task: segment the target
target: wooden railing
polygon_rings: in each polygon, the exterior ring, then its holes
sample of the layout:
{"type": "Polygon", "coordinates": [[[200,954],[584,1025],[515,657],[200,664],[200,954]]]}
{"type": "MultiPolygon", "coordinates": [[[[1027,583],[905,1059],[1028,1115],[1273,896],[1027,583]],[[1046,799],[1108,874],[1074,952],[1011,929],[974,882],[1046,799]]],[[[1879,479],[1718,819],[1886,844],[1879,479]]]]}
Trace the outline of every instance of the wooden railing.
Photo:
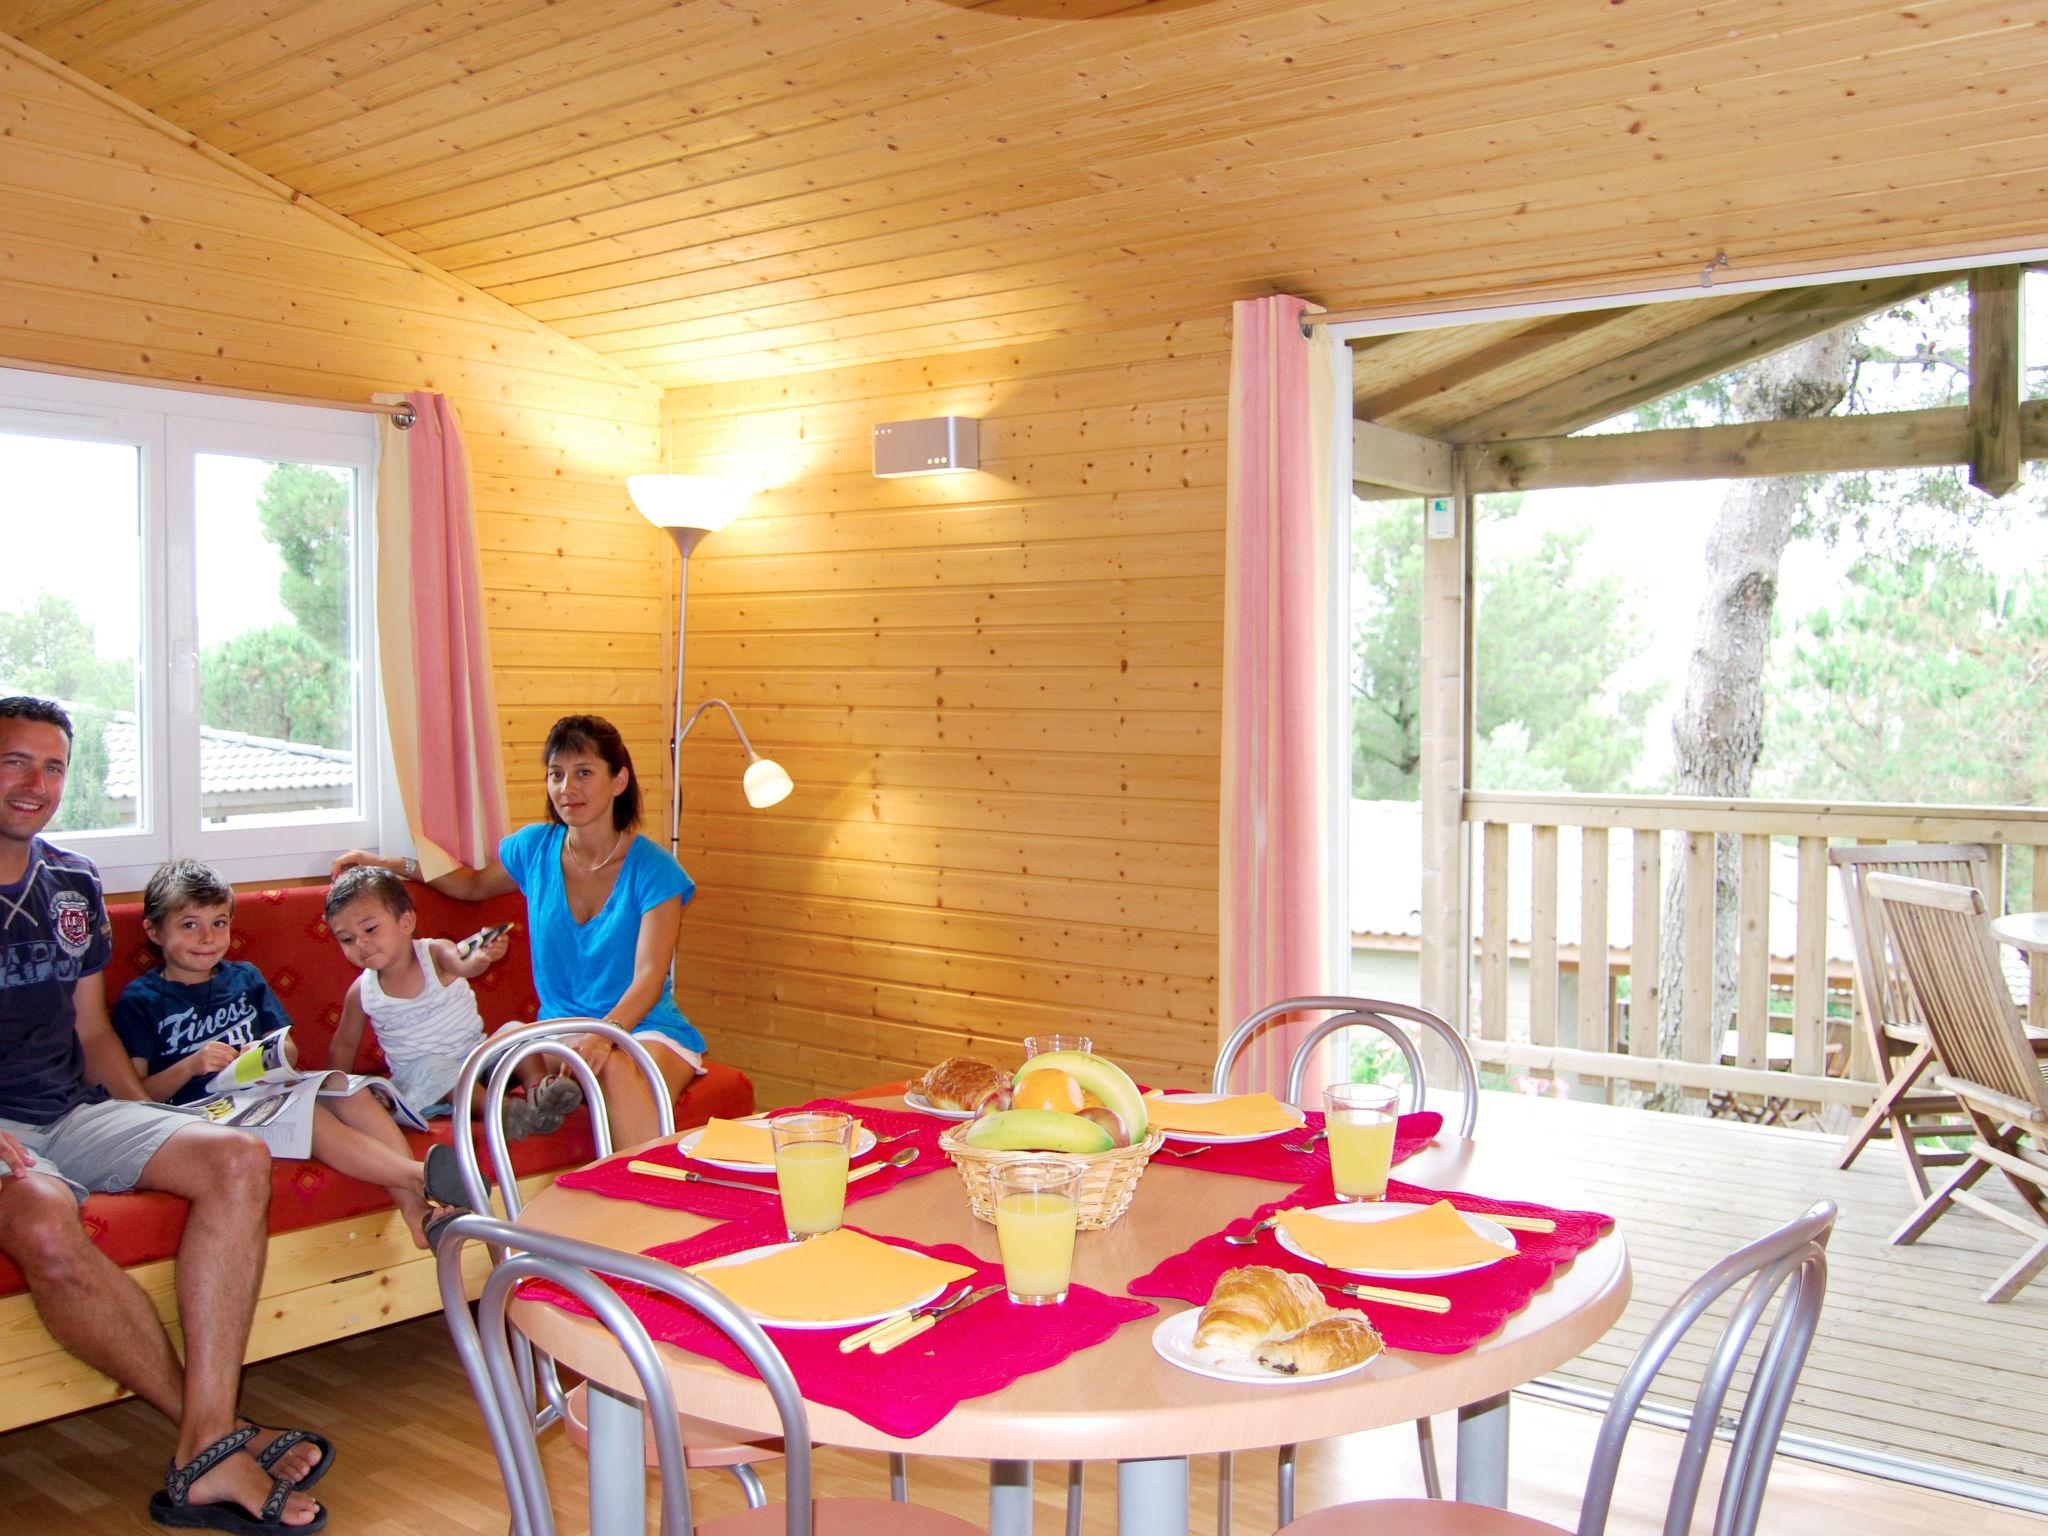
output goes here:
{"type": "MultiPolygon", "coordinates": [[[[2048,907],[2048,812],[2010,809],[1467,792],[1462,817],[1472,832],[1471,929],[1477,957],[1477,1001],[1467,1025],[1475,1055],[1488,1064],[1703,1094],[1861,1106],[1873,1098],[1875,1073],[1861,1023],[1841,1016],[1830,1042],[1830,997],[1839,1016],[1857,1009],[1848,954],[1829,957],[1827,914],[1834,877],[1826,858],[1830,842],[1982,843],[1991,850],[1989,908],[2003,912],[2008,849],[2030,873],[2033,906],[2048,907]],[[1715,860],[1717,837],[1735,838],[1739,855],[1733,1020],[1715,1006],[1715,860]],[[1661,1049],[1666,860],[1682,860],[1688,876],[1680,924],[1680,1023],[1675,1053],[1661,1049]],[[1769,952],[1772,841],[1796,843],[1795,923],[1789,965],[1769,952]],[[1510,827],[1527,826],[1530,897],[1527,943],[1509,940],[1510,827]],[[1572,971],[1574,957],[1559,950],[1559,914],[1566,901],[1578,902],[1576,1045],[1560,1043],[1560,977],[1572,971]],[[1611,944],[1608,929],[1613,840],[1630,837],[1628,945],[1611,944]],[[1508,1018],[1511,961],[1525,955],[1529,969],[1526,1034],[1516,1039],[1508,1018]],[[1773,994],[1789,1001],[1790,1060],[1773,1069],[1773,994]],[[1581,839],[1579,889],[1559,891],[1560,839],[1581,839]],[[1724,1039],[1734,1029],[1733,1065],[1724,1061],[1724,1039]],[[1616,996],[1623,976],[1630,992],[1625,1005],[1616,996]]],[[[2036,960],[2031,993],[2037,1009],[2048,996],[2048,966],[2036,960]]]]}

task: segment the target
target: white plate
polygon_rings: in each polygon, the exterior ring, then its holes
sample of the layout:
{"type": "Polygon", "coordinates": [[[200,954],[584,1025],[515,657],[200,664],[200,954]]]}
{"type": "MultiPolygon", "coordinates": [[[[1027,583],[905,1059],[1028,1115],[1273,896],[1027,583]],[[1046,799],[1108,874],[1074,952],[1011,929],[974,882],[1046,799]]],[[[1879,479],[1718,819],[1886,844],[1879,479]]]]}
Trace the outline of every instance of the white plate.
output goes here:
{"type": "MultiPolygon", "coordinates": [[[[1264,1132],[1236,1135],[1208,1135],[1199,1133],[1161,1129],[1161,1134],[1170,1141],[1226,1145],[1253,1142],[1291,1133],[1305,1125],[1306,1115],[1296,1106],[1282,1105],[1296,1116],[1291,1125],[1264,1132]]],[[[1192,1104],[1212,1103],[1233,1096],[1213,1093],[1187,1093],[1158,1096],[1169,1097],[1177,1102],[1192,1104]]]]}
{"type": "MultiPolygon", "coordinates": [[[[788,1319],[749,1310],[747,1314],[764,1327],[794,1330],[830,1330],[870,1324],[931,1301],[941,1293],[949,1282],[945,1282],[898,1306],[871,1313],[830,1320],[788,1319]]],[[[766,1257],[797,1246],[793,1241],[760,1246],[702,1262],[690,1267],[701,1270],[725,1267],[766,1257]]]]}
{"type": "Polygon", "coordinates": [[[941,1108],[932,1104],[913,1090],[907,1090],[902,1095],[905,1106],[915,1111],[950,1121],[966,1121],[976,1118],[976,1111],[970,1110],[941,1108]]]}
{"type": "MultiPolygon", "coordinates": [[[[1512,1232],[1481,1215],[1460,1210],[1456,1212],[1473,1232],[1491,1241],[1508,1245],[1508,1251],[1495,1258],[1450,1268],[1410,1269],[1353,1269],[1328,1264],[1297,1245],[1282,1227],[1274,1226],[1272,1235],[1286,1251],[1315,1263],[1347,1273],[1390,1278],[1440,1278],[1482,1269],[1513,1255],[1515,1242],[1512,1232]]],[[[1396,1202],[1352,1202],[1313,1208],[1313,1214],[1339,1221],[1371,1223],[1427,1209],[1424,1205],[1396,1202]]]]}
{"type": "Polygon", "coordinates": [[[1383,1357],[1383,1353],[1329,1372],[1288,1374],[1263,1367],[1254,1359],[1233,1352],[1211,1349],[1195,1349],[1192,1340],[1201,1315],[1199,1307],[1162,1319],[1151,1335],[1154,1349],[1166,1362],[1196,1374],[1239,1384],[1267,1386],[1291,1386],[1327,1380],[1355,1372],[1383,1357]]]}
{"type": "MultiPolygon", "coordinates": [[[[741,1172],[760,1173],[773,1172],[773,1164],[696,1157],[693,1150],[707,1128],[699,1127],[683,1136],[676,1144],[678,1152],[710,1166],[741,1172]]],[[[863,1125],[857,1128],[850,1158],[857,1159],[877,1146],[877,1137],[863,1125]]]]}

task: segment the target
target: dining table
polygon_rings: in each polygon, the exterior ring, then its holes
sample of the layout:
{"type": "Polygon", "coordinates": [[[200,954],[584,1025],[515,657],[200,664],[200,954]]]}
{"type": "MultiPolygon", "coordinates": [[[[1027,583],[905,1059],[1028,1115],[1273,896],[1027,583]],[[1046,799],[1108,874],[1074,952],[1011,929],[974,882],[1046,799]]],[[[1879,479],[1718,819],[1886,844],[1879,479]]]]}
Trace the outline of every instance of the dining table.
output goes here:
{"type": "Polygon", "coordinates": [[[2026,911],[2010,913],[1993,919],[1990,926],[1995,938],[2028,954],[2048,954],[2048,911],[2026,911]]]}
{"type": "MultiPolygon", "coordinates": [[[[1152,1335],[1162,1316],[1189,1310],[1189,1303],[1162,1299],[1159,1316],[1126,1322],[1102,1342],[985,1395],[963,1399],[921,1435],[900,1439],[835,1406],[806,1402],[813,1442],[836,1447],[988,1462],[990,1536],[1030,1536],[1033,1462],[1114,1462],[1121,1536],[1186,1536],[1190,1458],[1311,1442],[1456,1411],[1458,1498],[1475,1503],[1506,1503],[1509,1392],[1582,1353],[1615,1323],[1631,1295],[1631,1271],[1624,1237],[1610,1227],[1484,1340],[1453,1354],[1391,1349],[1354,1373],[1319,1382],[1244,1385],[1189,1373],[1155,1351],[1152,1335]]],[[[1287,1183],[1213,1173],[1170,1152],[1152,1157],[1121,1220],[1077,1237],[1074,1282],[1121,1298],[1131,1280],[1294,1187],[1287,1183]]],[[[523,1297],[512,1304],[512,1320],[535,1344],[588,1382],[592,1536],[640,1536],[645,1529],[644,1430],[633,1371],[602,1326],[547,1302],[523,1297]]],[[[1564,1206],[1580,1192],[1538,1144],[1503,1136],[1462,1140],[1444,1131],[1396,1170],[1400,1179],[1441,1189],[1564,1206]]],[[[848,1207],[846,1222],[876,1236],[958,1245],[985,1259],[998,1259],[995,1229],[973,1216],[959,1173],[942,1165],[848,1207]]],[[[517,1219],[525,1226],[635,1253],[717,1225],[703,1216],[555,1186],[533,1198],[517,1219]]],[[[690,1415],[766,1436],[781,1432],[774,1406],[761,1382],[687,1350],[662,1346],[678,1402],[690,1415]]],[[[860,1102],[900,1112],[904,1101],[891,1096],[860,1102]]],[[[1015,1327],[1030,1329],[1034,1311],[1018,1308],[1015,1327]]]]}

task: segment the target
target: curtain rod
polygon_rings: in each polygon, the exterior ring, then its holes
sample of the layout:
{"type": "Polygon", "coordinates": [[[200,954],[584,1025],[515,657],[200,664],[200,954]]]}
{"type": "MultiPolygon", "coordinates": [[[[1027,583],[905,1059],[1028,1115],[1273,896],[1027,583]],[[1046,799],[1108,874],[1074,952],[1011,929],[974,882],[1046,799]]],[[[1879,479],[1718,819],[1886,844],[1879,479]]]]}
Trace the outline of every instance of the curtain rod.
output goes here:
{"type": "Polygon", "coordinates": [[[59,364],[41,360],[0,356],[0,367],[117,384],[151,386],[249,400],[392,416],[401,431],[412,426],[417,418],[411,405],[403,400],[391,403],[346,401],[245,389],[190,381],[158,379],[112,371],[59,364]]]}

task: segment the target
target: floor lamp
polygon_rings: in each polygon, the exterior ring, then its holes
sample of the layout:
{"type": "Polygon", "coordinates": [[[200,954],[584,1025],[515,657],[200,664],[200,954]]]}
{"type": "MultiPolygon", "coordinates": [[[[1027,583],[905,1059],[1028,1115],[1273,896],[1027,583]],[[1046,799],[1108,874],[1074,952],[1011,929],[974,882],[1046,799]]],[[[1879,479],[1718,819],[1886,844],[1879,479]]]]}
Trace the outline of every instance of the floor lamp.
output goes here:
{"type": "Polygon", "coordinates": [[[762,809],[783,800],[793,788],[789,774],[778,764],[757,754],[729,704],[717,698],[704,701],[685,720],[683,712],[685,618],[689,557],[703,538],[729,524],[742,509],[750,493],[745,487],[711,477],[680,474],[650,474],[629,477],[627,489],[636,507],[648,521],[668,532],[680,553],[680,567],[671,748],[671,805],[669,825],[671,854],[679,857],[680,805],[680,755],[682,744],[703,714],[715,706],[724,712],[749,759],[742,786],[750,805],[762,809]]]}

